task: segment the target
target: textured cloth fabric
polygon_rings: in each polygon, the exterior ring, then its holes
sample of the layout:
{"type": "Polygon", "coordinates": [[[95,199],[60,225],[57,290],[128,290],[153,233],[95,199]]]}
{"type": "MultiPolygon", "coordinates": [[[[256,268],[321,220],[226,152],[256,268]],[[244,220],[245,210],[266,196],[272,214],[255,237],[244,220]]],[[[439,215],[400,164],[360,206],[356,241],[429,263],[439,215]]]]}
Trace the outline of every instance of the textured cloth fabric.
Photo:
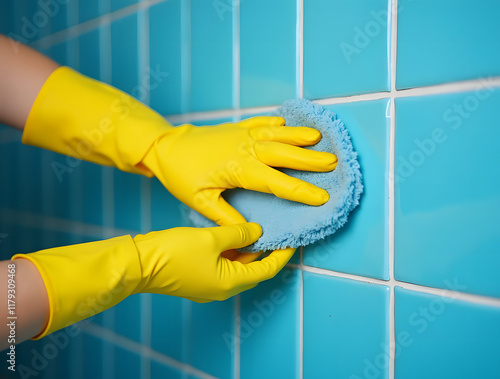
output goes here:
{"type": "MultiPolygon", "coordinates": [[[[303,246],[313,243],[332,234],[346,223],[349,212],[357,206],[363,189],[360,167],[348,133],[342,121],[333,113],[307,100],[299,99],[285,102],[273,115],[284,117],[287,126],[304,126],[314,128],[320,131],[323,137],[316,145],[305,148],[333,153],[339,158],[335,171],[324,173],[280,169],[287,174],[302,179],[326,190],[331,198],[323,206],[311,206],[278,198],[273,195],[241,189],[226,190],[222,196],[243,215],[247,221],[259,223],[263,229],[263,234],[257,242],[240,250],[246,252],[253,252],[303,246]]],[[[189,213],[189,220],[197,227],[206,227],[216,225],[192,209],[189,213]]]]}

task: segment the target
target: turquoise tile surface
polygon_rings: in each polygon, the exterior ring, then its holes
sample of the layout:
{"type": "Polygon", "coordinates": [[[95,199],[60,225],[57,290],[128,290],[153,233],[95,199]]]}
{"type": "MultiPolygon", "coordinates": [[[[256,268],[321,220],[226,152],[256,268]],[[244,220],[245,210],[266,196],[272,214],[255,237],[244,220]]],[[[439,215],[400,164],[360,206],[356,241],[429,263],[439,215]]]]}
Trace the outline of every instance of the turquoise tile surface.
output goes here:
{"type": "Polygon", "coordinates": [[[149,34],[150,68],[155,74],[151,76],[150,104],[153,109],[162,114],[174,114],[181,113],[183,105],[181,91],[182,82],[181,71],[181,20],[180,0],[172,0],[152,6],[149,10],[149,34]]]}
{"type": "Polygon", "coordinates": [[[78,19],[79,23],[85,22],[92,19],[102,15],[103,10],[100,3],[106,0],[87,0],[83,1],[78,1],[78,19]]]}
{"type": "Polygon", "coordinates": [[[162,230],[176,227],[183,226],[184,219],[183,216],[182,203],[170,194],[159,180],[154,177],[151,181],[151,226],[152,230],[162,230]]]}
{"type": "Polygon", "coordinates": [[[363,177],[364,190],[360,200],[360,205],[349,215],[348,222],[332,236],[304,248],[303,262],[307,265],[387,280],[388,273],[388,188],[390,119],[388,115],[389,99],[334,105],[325,107],[336,113],[344,123],[351,137],[354,148],[358,153],[358,160],[360,164],[363,177]]]}
{"type": "Polygon", "coordinates": [[[80,170],[82,171],[82,184],[83,200],[81,207],[82,216],[81,220],[86,223],[98,225],[103,225],[103,215],[102,208],[103,210],[102,183],[102,167],[99,165],[82,161],[80,170]]]}
{"type": "Polygon", "coordinates": [[[300,272],[296,270],[284,269],[273,279],[260,284],[255,288],[241,294],[240,329],[240,378],[247,379],[260,377],[271,378],[294,378],[299,376],[300,349],[299,342],[299,320],[300,272]],[[265,373],[261,369],[265,367],[265,373]]]}
{"type": "MultiPolygon", "coordinates": [[[[240,3],[240,103],[241,107],[250,107],[281,104],[285,100],[296,97],[296,39],[295,35],[296,27],[296,6],[295,2],[284,0],[270,2],[265,0],[254,0],[240,3]]],[[[230,17],[228,12],[226,17],[230,17]]]]}
{"type": "Polygon", "coordinates": [[[100,67],[100,28],[98,28],[79,36],[79,44],[78,42],[79,50],[79,71],[83,74],[95,79],[99,80],[101,76],[100,67]]]}
{"type": "Polygon", "coordinates": [[[221,20],[214,8],[214,2],[202,0],[191,0],[191,6],[191,72],[190,111],[203,111],[232,108],[233,76],[232,67],[233,63],[232,34],[232,17],[225,17],[221,20]]]}
{"type": "Polygon", "coordinates": [[[400,287],[395,287],[395,336],[396,340],[395,363],[395,377],[408,379],[427,378],[431,379],[436,378],[500,378],[500,362],[498,358],[500,354],[500,307],[493,307],[471,303],[459,300],[407,290],[400,287]]]}
{"type": "Polygon", "coordinates": [[[83,353],[86,364],[83,365],[83,378],[92,378],[99,379],[103,378],[103,341],[100,339],[88,334],[83,334],[83,339],[84,349],[83,353]]]}
{"type": "Polygon", "coordinates": [[[132,5],[141,1],[143,0],[108,0],[110,5],[110,11],[112,12],[119,9],[132,5]]]}
{"type": "Polygon", "coordinates": [[[498,187],[500,182],[499,157],[496,152],[500,134],[500,128],[496,121],[500,99],[500,92],[482,85],[472,92],[401,99],[396,100],[395,183],[395,276],[399,280],[440,288],[448,288],[457,282],[461,285],[457,290],[500,297],[500,277],[497,271],[500,261],[500,235],[497,228],[500,223],[500,194],[498,187]]]}
{"type": "Polygon", "coordinates": [[[304,1],[304,97],[309,98],[322,98],[382,91],[388,91],[390,87],[390,65],[389,61],[390,53],[390,16],[388,12],[391,1],[385,0],[362,1],[320,0],[318,1],[304,1]]]}
{"type": "Polygon", "coordinates": [[[137,30],[138,18],[137,14],[133,14],[117,20],[111,23],[111,55],[112,85],[136,97],[139,83],[138,43],[137,30]]]}
{"type": "Polygon", "coordinates": [[[141,378],[141,357],[134,353],[117,346],[114,346],[114,370],[115,378],[141,378]]]}
{"type": "Polygon", "coordinates": [[[184,339],[184,331],[186,327],[186,314],[185,309],[187,300],[178,297],[153,294],[152,299],[151,337],[151,347],[155,350],[170,357],[179,361],[185,361],[184,347],[186,343],[184,339]]]}
{"type": "Polygon", "coordinates": [[[161,364],[156,362],[152,362],[151,365],[151,379],[183,379],[183,374],[182,372],[170,367],[161,364]]]}
{"type": "MultiPolygon", "coordinates": [[[[377,358],[388,347],[389,339],[389,287],[304,272],[303,349],[304,366],[303,371],[304,378],[319,378],[328,377],[351,378],[364,378],[366,367],[373,365],[377,358]]],[[[378,371],[378,378],[388,378],[388,361],[378,371]]]]}
{"type": "Polygon", "coordinates": [[[141,297],[143,295],[137,294],[127,298],[113,307],[114,311],[114,325],[113,330],[117,333],[141,344],[141,310],[142,308],[141,297]]]}
{"type": "Polygon", "coordinates": [[[416,87],[477,78],[500,74],[500,25],[497,18],[500,13],[500,2],[493,0],[485,0],[478,2],[471,0],[454,1],[450,0],[433,1],[429,0],[418,1],[406,0],[400,0],[398,16],[397,69],[396,85],[398,89],[416,87]]]}
{"type": "Polygon", "coordinates": [[[234,334],[235,325],[234,320],[235,316],[234,311],[234,297],[221,302],[218,301],[202,304],[190,302],[190,321],[186,338],[187,350],[187,363],[194,367],[218,378],[223,379],[231,378],[234,371],[234,349],[232,349],[230,344],[226,343],[224,336],[234,334]]]}
{"type": "Polygon", "coordinates": [[[124,172],[115,169],[113,173],[114,199],[114,226],[118,228],[140,231],[142,227],[141,216],[141,205],[142,181],[145,180],[142,176],[124,172]]]}

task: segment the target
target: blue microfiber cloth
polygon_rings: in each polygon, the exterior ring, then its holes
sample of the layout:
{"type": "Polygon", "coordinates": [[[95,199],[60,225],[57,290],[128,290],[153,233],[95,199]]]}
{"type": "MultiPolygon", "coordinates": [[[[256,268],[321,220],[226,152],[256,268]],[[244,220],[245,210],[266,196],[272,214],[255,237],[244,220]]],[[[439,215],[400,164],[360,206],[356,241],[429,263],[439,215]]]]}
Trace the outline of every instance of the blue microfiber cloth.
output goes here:
{"type": "MultiPolygon", "coordinates": [[[[332,234],[346,222],[348,213],[358,205],[363,188],[359,164],[349,136],[342,121],[333,113],[307,100],[298,99],[285,102],[273,115],[284,117],[287,126],[304,126],[314,128],[321,132],[323,137],[316,145],[306,148],[314,150],[334,153],[338,159],[337,167],[333,172],[322,173],[299,171],[288,169],[280,169],[285,173],[311,183],[328,191],[330,198],[328,202],[321,206],[311,206],[278,198],[273,195],[241,189],[226,190],[222,196],[250,222],[256,222],[262,226],[263,234],[257,242],[240,250],[246,252],[253,252],[303,246],[313,243],[332,234]]],[[[216,226],[213,222],[192,210],[187,217],[198,227],[216,226]]]]}

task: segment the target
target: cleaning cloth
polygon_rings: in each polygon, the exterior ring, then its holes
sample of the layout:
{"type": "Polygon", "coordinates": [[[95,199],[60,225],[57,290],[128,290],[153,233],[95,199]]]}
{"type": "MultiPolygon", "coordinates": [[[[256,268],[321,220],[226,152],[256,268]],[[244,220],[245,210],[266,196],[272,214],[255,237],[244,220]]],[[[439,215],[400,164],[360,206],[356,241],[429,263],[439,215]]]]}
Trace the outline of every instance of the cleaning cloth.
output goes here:
{"type": "MultiPolygon", "coordinates": [[[[335,171],[325,173],[309,172],[286,169],[279,169],[289,175],[306,181],[326,190],[330,197],[328,202],[321,206],[312,206],[278,198],[274,195],[241,189],[225,190],[222,196],[250,222],[256,222],[262,226],[263,234],[257,242],[240,250],[246,252],[253,252],[303,246],[313,243],[332,234],[339,228],[346,223],[349,212],[357,206],[363,189],[360,167],[348,133],[342,121],[333,113],[307,100],[299,99],[285,102],[273,115],[284,117],[287,126],[305,126],[319,130],[323,137],[316,145],[305,148],[336,154],[338,161],[335,171]]],[[[192,223],[198,227],[216,226],[213,222],[191,209],[188,216],[192,223]]]]}

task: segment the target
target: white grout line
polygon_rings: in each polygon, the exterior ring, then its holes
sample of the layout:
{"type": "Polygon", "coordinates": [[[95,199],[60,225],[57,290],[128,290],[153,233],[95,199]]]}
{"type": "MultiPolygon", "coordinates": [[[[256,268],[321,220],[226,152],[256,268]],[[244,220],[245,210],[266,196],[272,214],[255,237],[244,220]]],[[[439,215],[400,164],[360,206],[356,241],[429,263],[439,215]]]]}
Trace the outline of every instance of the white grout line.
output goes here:
{"type": "Polygon", "coordinates": [[[234,348],[234,379],[240,379],[240,375],[241,361],[240,357],[241,353],[240,337],[241,331],[240,327],[241,317],[241,298],[239,294],[234,297],[234,312],[235,316],[234,333],[235,337],[234,348]]]}
{"type": "MultiPolygon", "coordinates": [[[[121,235],[136,235],[138,231],[114,228],[107,225],[94,225],[76,221],[38,214],[30,212],[22,211],[15,209],[7,209],[5,208],[0,210],[0,220],[8,220],[9,224],[25,227],[36,228],[58,232],[72,234],[78,234],[83,236],[108,238],[121,235]]],[[[102,200],[105,201],[105,195],[102,200]]]]}
{"type": "Polygon", "coordinates": [[[232,4],[232,34],[233,72],[233,89],[232,104],[233,108],[237,110],[240,109],[240,97],[241,79],[241,75],[240,68],[241,70],[240,51],[240,2],[235,0],[232,4]]]}
{"type": "Polygon", "coordinates": [[[45,49],[74,37],[84,34],[93,30],[100,26],[108,24],[118,19],[123,18],[141,10],[148,8],[156,4],[166,1],[167,0],[150,0],[146,1],[142,1],[126,7],[82,23],[72,26],[68,28],[44,37],[30,43],[30,46],[37,48],[41,48],[45,49]]]}
{"type": "Polygon", "coordinates": [[[191,0],[181,0],[181,54],[181,112],[186,114],[191,107],[191,0]]]}
{"type": "MultiPolygon", "coordinates": [[[[303,339],[304,333],[304,287],[303,272],[301,269],[300,273],[300,282],[299,305],[299,379],[303,379],[303,371],[304,361],[303,357],[304,347],[303,339]]],[[[303,248],[301,248],[301,263],[302,259],[303,248]]]]}
{"type": "Polygon", "coordinates": [[[394,279],[387,281],[351,274],[303,265],[288,263],[286,267],[297,269],[307,272],[315,273],[328,276],[353,280],[366,283],[381,285],[388,287],[398,286],[410,290],[435,295],[457,299],[467,302],[486,305],[496,307],[500,307],[500,298],[462,292],[448,290],[405,282],[394,279]]]}
{"type": "MultiPolygon", "coordinates": [[[[389,92],[381,92],[325,99],[313,100],[313,102],[322,105],[327,105],[349,103],[390,98],[399,98],[421,96],[430,96],[438,94],[442,94],[464,92],[475,90],[484,87],[486,79],[481,78],[472,80],[423,87],[419,87],[403,90],[396,90],[389,92]]],[[[259,107],[229,110],[222,110],[202,112],[195,112],[187,114],[178,114],[165,116],[169,122],[176,123],[223,118],[236,117],[261,113],[270,112],[276,110],[280,105],[259,107]]],[[[487,85],[490,87],[500,88],[500,77],[487,78],[487,85]]]]}
{"type": "Polygon", "coordinates": [[[123,349],[124,349],[136,354],[146,356],[150,359],[165,365],[198,377],[201,379],[218,379],[213,376],[184,363],[178,361],[170,357],[156,351],[147,346],[141,344],[135,341],[129,339],[106,328],[104,328],[96,324],[89,323],[82,326],[84,332],[95,337],[100,338],[123,349]]]}
{"type": "Polygon", "coordinates": [[[296,98],[303,98],[303,70],[304,56],[303,52],[304,48],[304,0],[297,0],[297,14],[296,12],[297,22],[296,50],[297,58],[296,66],[297,74],[296,81],[297,91],[296,98]]]}
{"type": "Polygon", "coordinates": [[[291,263],[287,263],[286,267],[297,269],[307,272],[315,273],[330,276],[349,279],[363,282],[373,284],[377,284],[387,286],[389,282],[384,280],[373,278],[367,277],[351,274],[319,268],[301,264],[299,265],[291,263]]]}
{"type": "Polygon", "coordinates": [[[394,379],[395,371],[395,346],[395,293],[394,286],[395,282],[394,271],[394,238],[395,234],[394,229],[395,225],[394,220],[395,205],[394,201],[394,177],[395,165],[394,161],[395,151],[395,122],[396,118],[395,109],[395,98],[397,94],[396,87],[397,34],[398,10],[398,0],[393,0],[389,2],[389,14],[391,18],[390,23],[391,27],[390,34],[390,68],[391,88],[390,111],[390,131],[389,154],[389,161],[388,190],[389,194],[388,215],[389,229],[388,227],[389,249],[388,254],[390,295],[389,300],[389,360],[388,375],[389,379],[394,379]]]}

